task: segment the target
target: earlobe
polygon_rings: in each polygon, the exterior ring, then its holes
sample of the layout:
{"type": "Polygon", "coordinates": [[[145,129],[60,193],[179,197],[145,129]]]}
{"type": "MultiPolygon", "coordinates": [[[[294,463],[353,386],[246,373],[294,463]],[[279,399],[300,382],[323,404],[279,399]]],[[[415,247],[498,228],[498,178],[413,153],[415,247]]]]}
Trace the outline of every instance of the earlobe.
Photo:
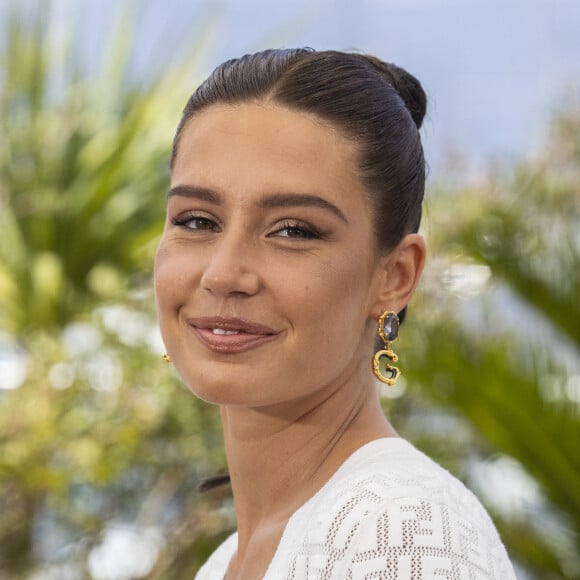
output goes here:
{"type": "Polygon", "coordinates": [[[373,311],[373,317],[377,319],[384,311],[389,310],[399,312],[407,305],[415,291],[425,264],[426,252],[426,247],[424,239],[421,235],[413,233],[405,236],[394,250],[393,250],[381,260],[381,269],[379,273],[379,279],[377,297],[373,311]]]}

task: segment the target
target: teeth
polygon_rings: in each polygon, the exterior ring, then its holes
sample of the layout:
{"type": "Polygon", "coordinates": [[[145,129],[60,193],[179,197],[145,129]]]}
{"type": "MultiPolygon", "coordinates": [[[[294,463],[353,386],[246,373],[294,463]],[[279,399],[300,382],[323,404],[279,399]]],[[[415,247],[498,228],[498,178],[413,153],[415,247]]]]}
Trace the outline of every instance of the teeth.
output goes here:
{"type": "Polygon", "coordinates": [[[212,333],[216,335],[232,335],[239,334],[239,331],[233,330],[227,330],[219,328],[214,328],[213,330],[212,328],[212,333]]]}

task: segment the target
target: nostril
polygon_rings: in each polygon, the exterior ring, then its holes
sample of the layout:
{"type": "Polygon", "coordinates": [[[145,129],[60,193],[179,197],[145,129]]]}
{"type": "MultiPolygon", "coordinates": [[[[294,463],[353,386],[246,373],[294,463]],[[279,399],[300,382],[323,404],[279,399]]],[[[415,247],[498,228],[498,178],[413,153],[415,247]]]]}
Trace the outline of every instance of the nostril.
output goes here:
{"type": "Polygon", "coordinates": [[[256,293],[260,286],[259,277],[253,273],[232,269],[226,275],[213,272],[207,272],[202,276],[201,285],[206,290],[215,295],[234,296],[252,295],[256,293]]]}

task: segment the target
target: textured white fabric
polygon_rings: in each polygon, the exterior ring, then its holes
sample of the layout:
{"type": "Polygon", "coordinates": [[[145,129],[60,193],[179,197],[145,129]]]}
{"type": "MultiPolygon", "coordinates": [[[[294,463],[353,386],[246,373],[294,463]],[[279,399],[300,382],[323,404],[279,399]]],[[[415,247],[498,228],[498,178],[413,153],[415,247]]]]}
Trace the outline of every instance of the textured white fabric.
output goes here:
{"type": "MultiPolygon", "coordinates": [[[[269,580],[359,580],[368,579],[403,580],[515,580],[515,575],[501,540],[487,513],[476,498],[463,484],[405,440],[397,438],[386,438],[373,441],[360,448],[344,463],[324,486],[290,518],[264,579],[269,580]]],[[[223,580],[229,562],[237,547],[237,534],[233,534],[212,555],[196,576],[196,580],[223,580]]]]}

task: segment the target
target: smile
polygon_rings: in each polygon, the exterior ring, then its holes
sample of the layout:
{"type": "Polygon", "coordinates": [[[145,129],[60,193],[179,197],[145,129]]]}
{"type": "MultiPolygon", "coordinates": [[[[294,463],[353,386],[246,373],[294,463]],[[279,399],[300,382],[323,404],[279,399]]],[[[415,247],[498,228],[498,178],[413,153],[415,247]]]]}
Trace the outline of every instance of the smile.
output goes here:
{"type": "Polygon", "coordinates": [[[276,339],[279,334],[276,330],[269,327],[246,319],[217,317],[203,317],[187,319],[187,325],[194,335],[205,348],[213,352],[224,354],[233,354],[243,352],[257,348],[276,339]]]}

